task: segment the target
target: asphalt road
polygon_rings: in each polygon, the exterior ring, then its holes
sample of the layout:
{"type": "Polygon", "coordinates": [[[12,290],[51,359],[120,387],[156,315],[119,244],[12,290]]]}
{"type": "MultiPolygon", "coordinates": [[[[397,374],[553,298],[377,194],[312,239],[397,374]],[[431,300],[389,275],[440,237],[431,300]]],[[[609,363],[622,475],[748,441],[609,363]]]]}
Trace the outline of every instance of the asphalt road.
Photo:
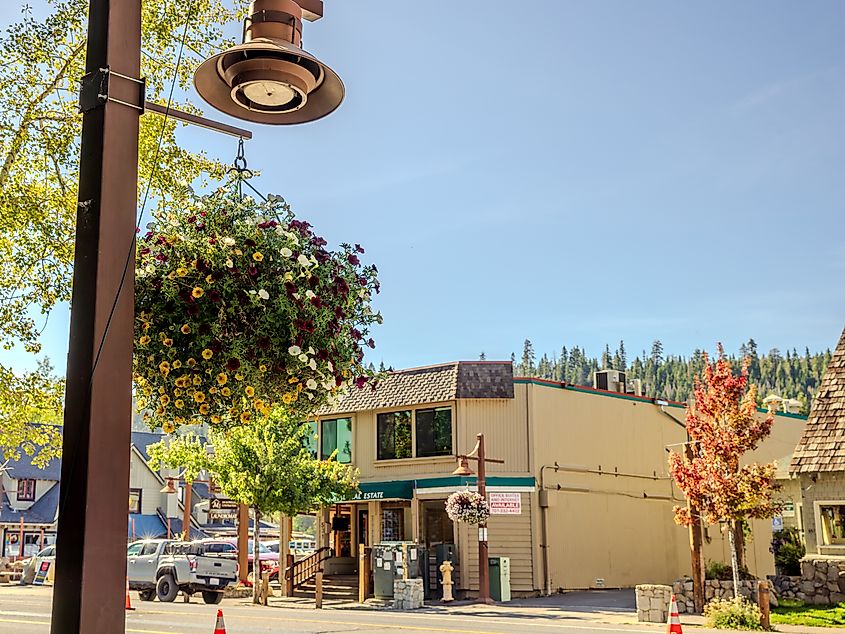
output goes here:
{"type": "MultiPolygon", "coordinates": [[[[437,608],[406,612],[398,612],[363,609],[330,609],[318,610],[286,606],[266,607],[252,606],[241,600],[226,600],[219,606],[206,605],[196,600],[188,604],[177,602],[167,604],[135,601],[137,594],[132,592],[134,610],[127,613],[125,632],[147,634],[209,634],[213,632],[217,607],[223,608],[227,634],[250,634],[272,632],[298,633],[363,632],[390,632],[407,631],[416,633],[497,634],[516,632],[531,632],[535,634],[625,634],[635,632],[654,634],[665,632],[665,626],[652,626],[612,622],[621,618],[610,614],[606,618],[610,623],[602,623],[602,616],[558,610],[509,609],[502,606],[469,606],[449,609],[437,608]]],[[[25,586],[0,586],[0,631],[24,634],[49,632],[51,596],[52,588],[25,586]]]]}

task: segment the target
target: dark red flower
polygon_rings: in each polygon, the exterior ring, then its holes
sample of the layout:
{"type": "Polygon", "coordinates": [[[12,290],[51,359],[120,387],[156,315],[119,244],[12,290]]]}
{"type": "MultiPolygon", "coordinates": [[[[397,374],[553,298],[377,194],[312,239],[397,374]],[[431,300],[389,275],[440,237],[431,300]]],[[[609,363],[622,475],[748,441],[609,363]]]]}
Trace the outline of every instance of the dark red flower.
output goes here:
{"type": "Polygon", "coordinates": [[[193,223],[196,221],[196,217],[195,215],[191,215],[186,218],[188,223],[193,223]]]}
{"type": "Polygon", "coordinates": [[[360,376],[355,379],[355,385],[358,389],[362,389],[367,383],[369,381],[369,377],[365,376],[360,376]]]}
{"type": "Polygon", "coordinates": [[[235,358],[230,358],[227,362],[226,367],[228,371],[232,372],[237,371],[240,367],[240,361],[235,358]]]}
{"type": "Polygon", "coordinates": [[[218,353],[222,350],[222,346],[220,342],[216,340],[215,340],[209,346],[213,352],[218,353]]]}
{"type": "Polygon", "coordinates": [[[320,247],[327,245],[327,241],[323,238],[318,236],[316,236],[311,239],[311,243],[315,246],[320,247]]]}
{"type": "Polygon", "coordinates": [[[186,311],[188,315],[192,316],[196,316],[199,312],[199,307],[195,304],[188,304],[186,311]]]}
{"type": "Polygon", "coordinates": [[[368,338],[367,345],[372,349],[376,348],[374,340],[371,338],[369,340],[368,338]]]}
{"type": "Polygon", "coordinates": [[[356,254],[349,254],[347,257],[347,261],[351,264],[355,266],[359,265],[360,261],[356,254]]]}
{"type": "Polygon", "coordinates": [[[245,239],[245,245],[249,247],[253,247],[256,246],[256,242],[255,241],[251,239],[247,239],[246,241],[245,239]]]}
{"type": "Polygon", "coordinates": [[[199,326],[199,327],[198,331],[200,335],[207,335],[211,333],[211,328],[209,324],[204,323],[199,326]]]}
{"type": "Polygon", "coordinates": [[[322,301],[319,296],[315,296],[311,298],[310,299],[310,303],[316,308],[322,308],[322,301]]]}
{"type": "Polygon", "coordinates": [[[358,253],[363,254],[365,253],[365,251],[363,247],[359,244],[355,244],[355,249],[358,253]]]}
{"type": "Polygon", "coordinates": [[[269,338],[265,336],[266,337],[261,337],[257,342],[258,347],[262,350],[267,350],[270,346],[270,340],[269,338]]]}
{"type": "Polygon", "coordinates": [[[258,270],[255,266],[250,266],[247,270],[248,274],[252,277],[254,277],[258,275],[258,270]]]}
{"type": "Polygon", "coordinates": [[[152,250],[148,247],[143,247],[145,248],[140,249],[140,255],[144,256],[148,255],[151,251],[152,250]]]}
{"type": "Polygon", "coordinates": [[[219,291],[215,290],[212,290],[208,292],[208,297],[212,303],[217,303],[221,301],[221,295],[219,291]]]}
{"type": "Polygon", "coordinates": [[[316,358],[324,361],[328,359],[329,355],[328,351],[324,349],[322,349],[317,352],[316,358]]]}
{"type": "Polygon", "coordinates": [[[208,239],[208,243],[211,245],[213,245],[217,243],[217,239],[214,237],[209,237],[208,239]]]}

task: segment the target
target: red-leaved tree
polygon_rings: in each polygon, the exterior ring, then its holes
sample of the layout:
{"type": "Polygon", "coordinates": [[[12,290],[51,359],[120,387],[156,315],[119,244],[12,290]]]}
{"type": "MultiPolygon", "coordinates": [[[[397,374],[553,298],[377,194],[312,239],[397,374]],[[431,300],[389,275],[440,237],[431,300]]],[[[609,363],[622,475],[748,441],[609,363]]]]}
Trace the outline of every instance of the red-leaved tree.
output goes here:
{"type": "MultiPolygon", "coordinates": [[[[762,417],[757,414],[757,386],[748,384],[748,358],[743,361],[741,373],[735,375],[719,343],[718,356],[714,364],[704,355],[705,367],[703,377],[695,379],[694,406],[688,408],[686,419],[688,434],[693,445],[692,458],[688,459],[677,453],[670,453],[669,465],[672,476],[702,520],[710,524],[723,523],[727,525],[730,542],[735,598],[739,589],[739,569],[735,534],[738,521],[754,518],[769,518],[776,514],[777,507],[771,496],[779,488],[774,479],[775,464],[741,464],[742,456],[755,448],[771,431],[773,415],[762,417]]],[[[693,520],[687,507],[674,507],[675,521],[688,527],[693,520]]]]}

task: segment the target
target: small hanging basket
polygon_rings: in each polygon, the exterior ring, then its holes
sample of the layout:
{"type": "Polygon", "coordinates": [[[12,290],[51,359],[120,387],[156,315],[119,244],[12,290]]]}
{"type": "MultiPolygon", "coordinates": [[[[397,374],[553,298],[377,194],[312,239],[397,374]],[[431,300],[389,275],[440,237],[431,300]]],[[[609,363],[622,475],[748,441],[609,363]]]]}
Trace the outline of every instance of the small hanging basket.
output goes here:
{"type": "Polygon", "coordinates": [[[486,522],[490,515],[490,508],[488,503],[479,493],[466,490],[456,492],[450,495],[445,504],[446,512],[451,520],[474,525],[486,522]]]}

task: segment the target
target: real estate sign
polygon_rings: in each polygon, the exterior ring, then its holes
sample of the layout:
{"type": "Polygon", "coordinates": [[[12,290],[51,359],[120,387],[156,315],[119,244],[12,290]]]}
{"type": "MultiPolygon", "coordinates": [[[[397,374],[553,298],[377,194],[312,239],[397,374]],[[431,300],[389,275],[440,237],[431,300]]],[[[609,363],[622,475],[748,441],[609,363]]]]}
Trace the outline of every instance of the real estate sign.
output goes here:
{"type": "Polygon", "coordinates": [[[216,498],[209,501],[209,521],[235,520],[237,516],[238,502],[234,500],[216,498]]]}
{"type": "Polygon", "coordinates": [[[521,494],[518,492],[489,492],[487,495],[490,508],[491,515],[521,515],[521,494]]]}

